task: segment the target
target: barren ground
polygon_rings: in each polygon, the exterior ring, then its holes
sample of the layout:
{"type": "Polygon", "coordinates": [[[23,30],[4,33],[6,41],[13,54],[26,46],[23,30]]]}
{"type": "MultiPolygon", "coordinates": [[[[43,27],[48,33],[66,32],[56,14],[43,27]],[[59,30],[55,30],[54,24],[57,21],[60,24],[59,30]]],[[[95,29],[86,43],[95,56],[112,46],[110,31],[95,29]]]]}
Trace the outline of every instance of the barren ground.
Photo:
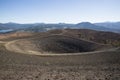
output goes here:
{"type": "MultiPolygon", "coordinates": [[[[107,50],[95,52],[91,54],[87,53],[88,54],[81,54],[77,55],[78,53],[75,55],[59,55],[61,56],[56,55],[52,56],[48,55],[34,55],[39,53],[34,53],[29,54],[29,52],[26,52],[22,51],[26,54],[21,53],[21,50],[18,50],[17,46],[13,45],[9,45],[17,40],[20,40],[18,39],[14,39],[16,40],[4,41],[5,42],[0,41],[0,80],[120,80],[120,48],[118,48],[107,50]],[[7,44],[7,48],[6,46],[7,44]]],[[[22,50],[24,50],[23,48],[22,50]]]]}

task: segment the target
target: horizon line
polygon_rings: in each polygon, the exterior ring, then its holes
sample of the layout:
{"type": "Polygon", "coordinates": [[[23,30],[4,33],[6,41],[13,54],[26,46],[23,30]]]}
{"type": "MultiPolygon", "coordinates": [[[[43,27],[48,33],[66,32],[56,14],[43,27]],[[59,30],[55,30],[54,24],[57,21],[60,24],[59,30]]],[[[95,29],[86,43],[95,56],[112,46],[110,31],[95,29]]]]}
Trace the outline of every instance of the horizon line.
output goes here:
{"type": "Polygon", "coordinates": [[[19,22],[14,22],[10,21],[8,22],[0,22],[1,23],[3,24],[10,23],[23,24],[38,24],[36,23],[41,24],[75,24],[84,22],[95,23],[113,23],[120,22],[120,21],[103,21],[99,22],[101,21],[95,22],[85,21],[75,22],[77,23],[67,22],[23,22],[25,23],[19,22]]]}

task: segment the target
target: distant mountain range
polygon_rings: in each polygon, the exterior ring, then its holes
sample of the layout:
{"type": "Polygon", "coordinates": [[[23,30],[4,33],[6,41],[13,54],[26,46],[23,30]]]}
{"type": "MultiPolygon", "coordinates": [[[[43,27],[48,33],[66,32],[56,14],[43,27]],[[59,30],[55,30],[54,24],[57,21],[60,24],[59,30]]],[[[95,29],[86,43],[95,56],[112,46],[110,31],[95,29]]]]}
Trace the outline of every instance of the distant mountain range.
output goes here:
{"type": "Polygon", "coordinates": [[[116,29],[120,29],[120,22],[105,22],[101,23],[95,23],[95,25],[102,26],[107,28],[116,29]]]}
{"type": "MultiPolygon", "coordinates": [[[[68,24],[64,23],[52,24],[39,23],[29,24],[23,24],[13,23],[9,22],[11,23],[0,23],[0,30],[6,30],[11,32],[12,31],[21,31],[36,32],[40,32],[56,29],[64,29],[68,28],[73,29],[89,29],[101,31],[106,31],[120,33],[120,22],[111,22],[97,23],[83,22],[76,24],[68,24]]],[[[1,31],[4,32],[6,31],[1,31]]]]}

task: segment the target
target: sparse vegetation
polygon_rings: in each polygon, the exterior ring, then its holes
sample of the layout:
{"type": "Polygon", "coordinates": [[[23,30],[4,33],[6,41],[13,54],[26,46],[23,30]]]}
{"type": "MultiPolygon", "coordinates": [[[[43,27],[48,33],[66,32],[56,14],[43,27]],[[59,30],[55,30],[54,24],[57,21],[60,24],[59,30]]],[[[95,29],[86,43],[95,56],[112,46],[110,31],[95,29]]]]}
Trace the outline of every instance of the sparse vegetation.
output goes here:
{"type": "MultiPolygon", "coordinates": [[[[109,32],[98,31],[86,29],[64,29],[66,30],[61,30],[61,33],[59,33],[65,35],[75,37],[86,40],[95,42],[103,44],[107,44],[115,46],[120,46],[120,34],[109,32]]],[[[49,31],[50,33],[55,34],[55,31],[57,30],[53,30],[49,31]]]]}

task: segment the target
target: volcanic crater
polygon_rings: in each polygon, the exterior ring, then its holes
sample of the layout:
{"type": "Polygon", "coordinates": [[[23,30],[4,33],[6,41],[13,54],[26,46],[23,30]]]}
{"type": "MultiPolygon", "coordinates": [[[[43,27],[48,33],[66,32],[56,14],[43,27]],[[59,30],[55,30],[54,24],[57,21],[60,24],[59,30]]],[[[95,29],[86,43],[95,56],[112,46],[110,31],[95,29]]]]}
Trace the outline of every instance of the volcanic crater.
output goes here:
{"type": "Polygon", "coordinates": [[[100,50],[104,47],[103,45],[88,41],[87,41],[80,39],[68,36],[60,35],[48,35],[50,36],[38,37],[30,39],[27,39],[16,41],[17,46],[22,49],[27,50],[31,50],[43,53],[47,52],[45,53],[61,53],[59,54],[66,53],[75,53],[84,52],[88,52],[100,50]]]}

